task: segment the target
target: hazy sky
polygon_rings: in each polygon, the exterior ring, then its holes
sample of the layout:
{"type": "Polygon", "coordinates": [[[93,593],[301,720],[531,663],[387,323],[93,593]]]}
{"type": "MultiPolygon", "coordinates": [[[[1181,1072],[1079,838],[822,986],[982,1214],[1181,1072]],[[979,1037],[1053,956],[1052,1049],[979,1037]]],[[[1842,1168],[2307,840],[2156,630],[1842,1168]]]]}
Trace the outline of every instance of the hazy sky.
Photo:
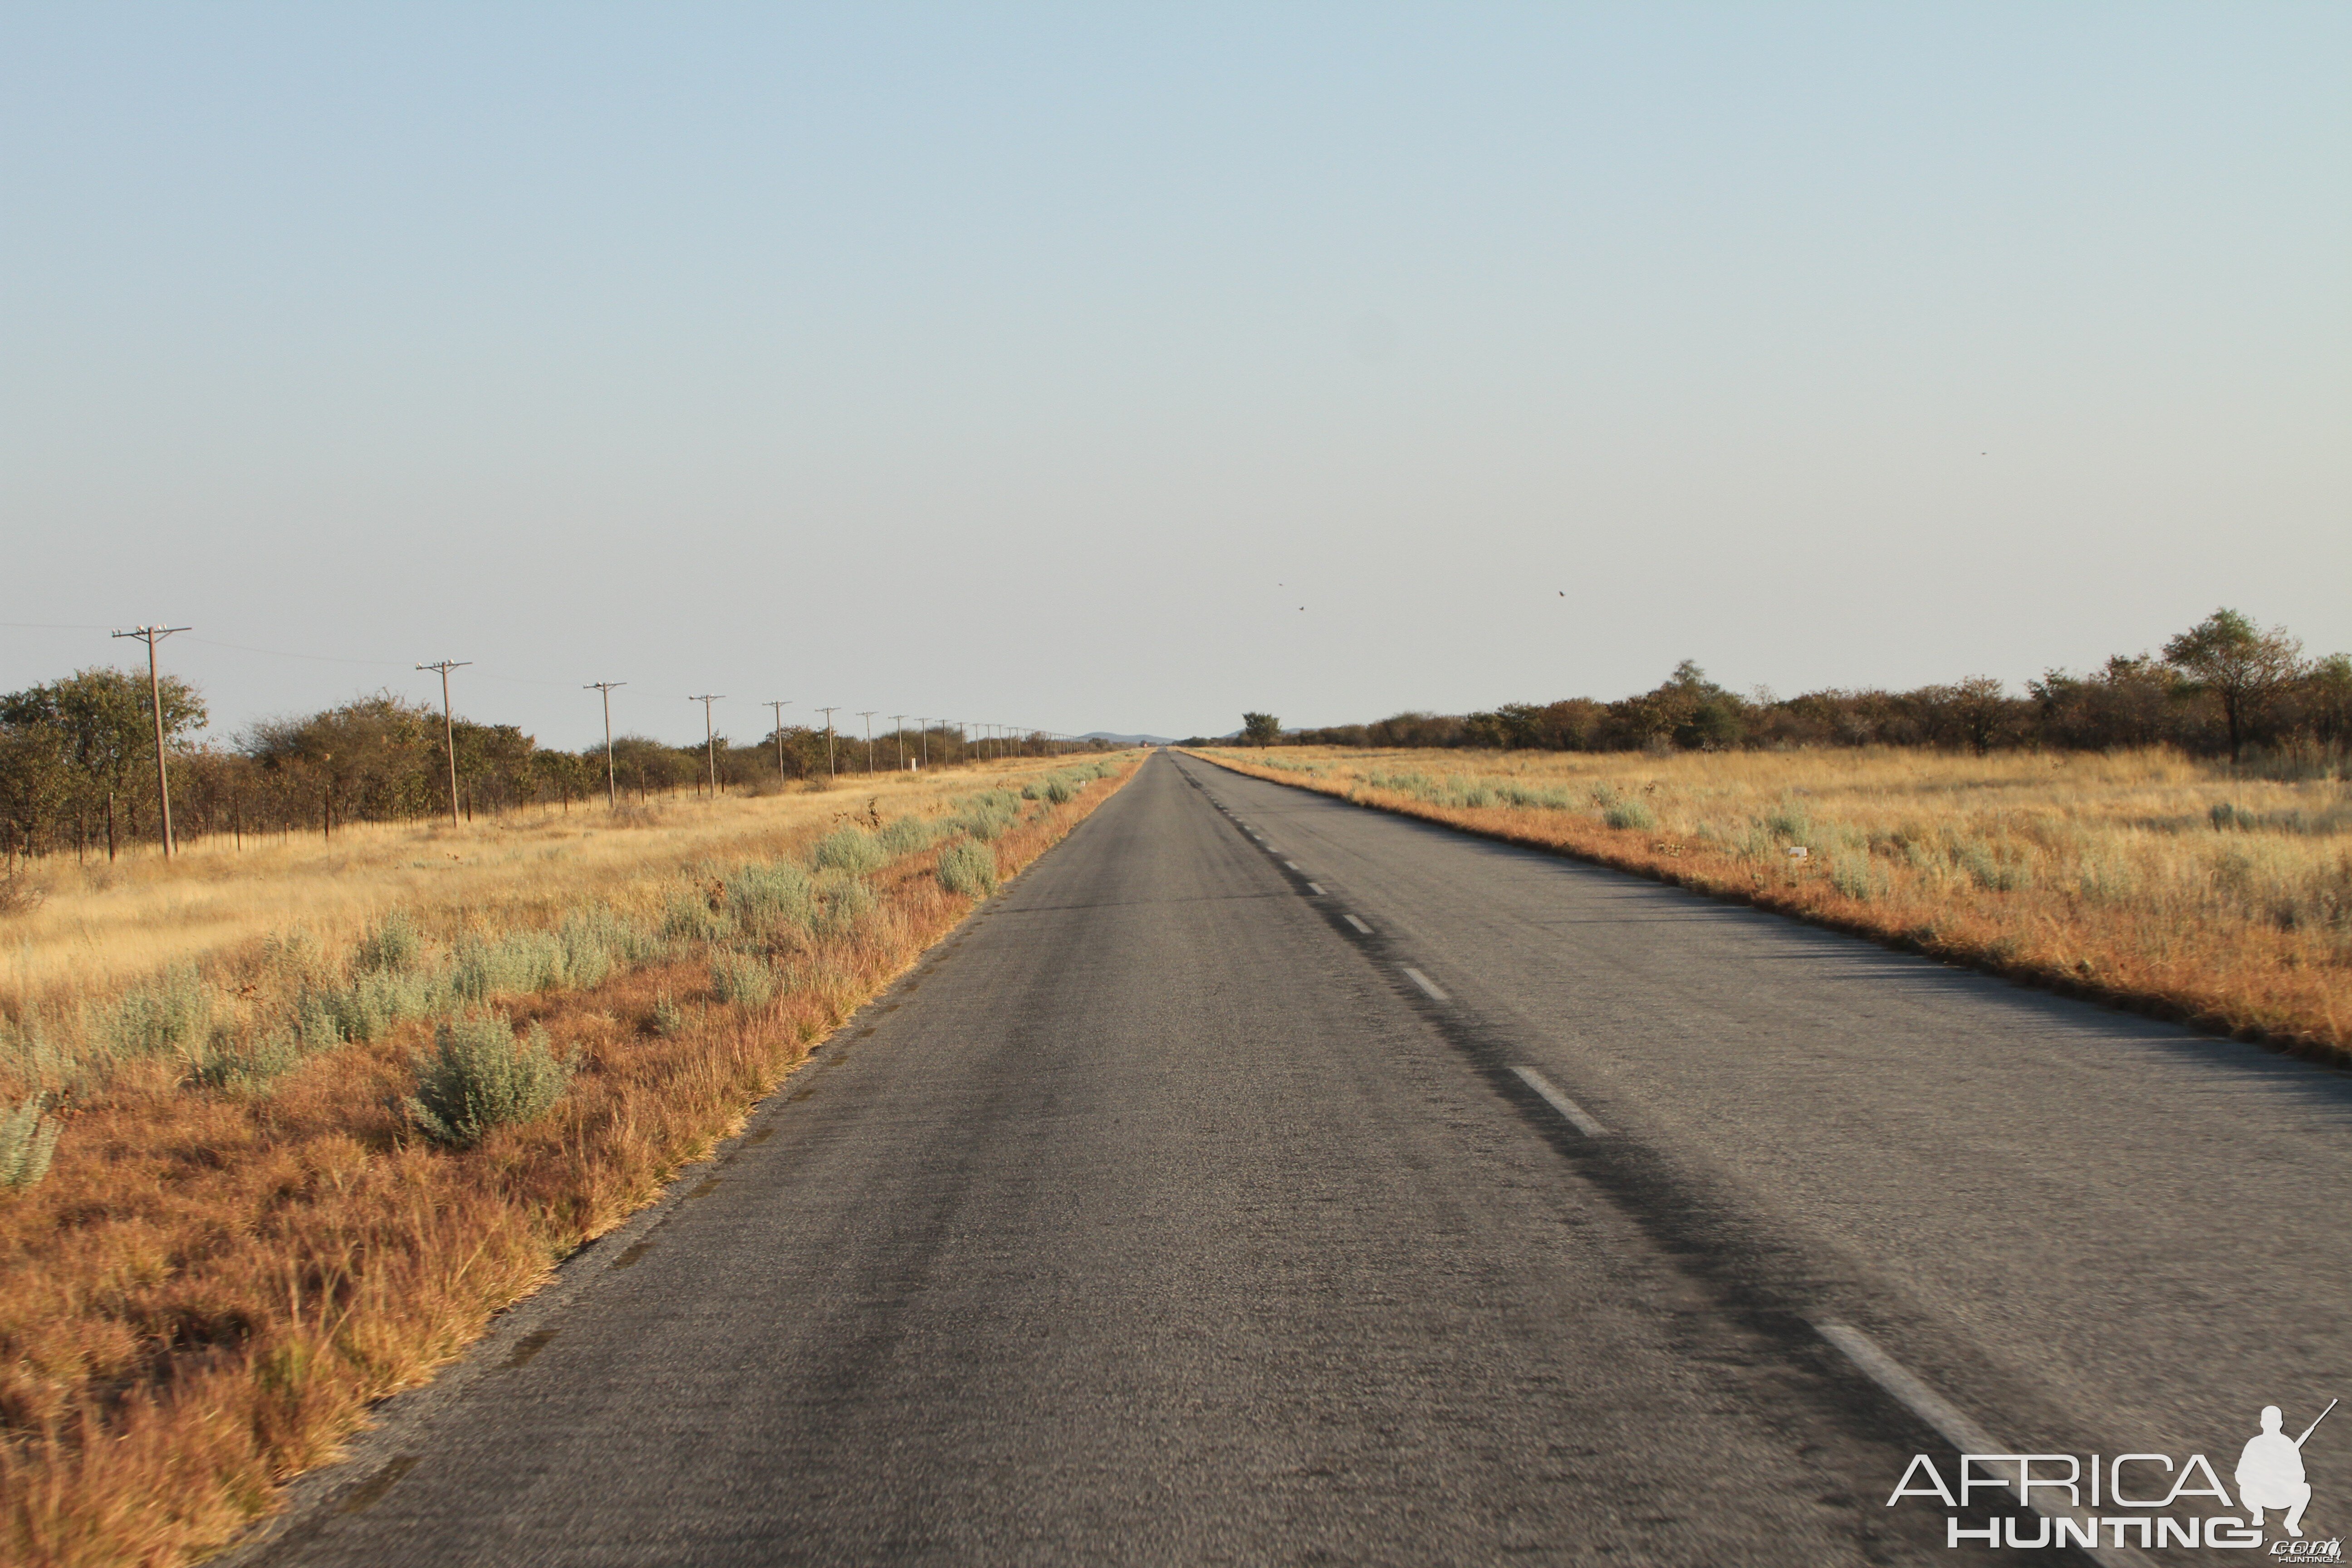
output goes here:
{"type": "Polygon", "coordinates": [[[1647,688],[1686,656],[1729,685],[1779,689],[2032,673],[2148,647],[2224,602],[2335,650],[2352,635],[2352,5],[108,5],[79,1],[0,12],[0,689],[124,654],[100,628],[162,618],[194,626],[165,652],[212,701],[217,732],[378,688],[438,694],[414,662],[460,658],[459,710],[576,746],[598,733],[593,679],[615,679],[623,729],[698,741],[704,690],[737,735],[764,732],[769,698],[1047,726],[1218,732],[1251,707],[1304,724],[1647,688]]]}

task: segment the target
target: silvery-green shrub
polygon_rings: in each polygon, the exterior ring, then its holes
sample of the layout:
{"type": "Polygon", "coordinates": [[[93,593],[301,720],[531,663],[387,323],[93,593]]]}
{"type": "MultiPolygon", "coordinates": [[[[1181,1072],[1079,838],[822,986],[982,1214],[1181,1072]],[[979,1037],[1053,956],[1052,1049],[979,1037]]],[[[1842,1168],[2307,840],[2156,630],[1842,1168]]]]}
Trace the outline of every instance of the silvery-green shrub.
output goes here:
{"type": "Polygon", "coordinates": [[[113,1047],[120,1055],[133,1057],[162,1055],[180,1050],[204,1036],[211,1022],[211,997],[193,965],[174,965],[161,978],[126,993],[115,1005],[111,1031],[113,1047]]]}
{"type": "Polygon", "coordinates": [[[818,883],[820,904],[814,929],[820,935],[840,936],[851,933],[877,906],[874,897],[867,886],[855,875],[836,868],[821,874],[818,883]]]}
{"type": "Polygon", "coordinates": [[[991,841],[1001,835],[1018,817],[1021,798],[1010,790],[995,789],[969,797],[959,803],[958,812],[942,826],[962,831],[980,840],[991,841]]]}
{"type": "Polygon", "coordinates": [[[533,1121],[555,1103],[570,1083],[571,1067],[554,1057],[545,1029],[532,1023],[519,1047],[508,1020],[495,1014],[450,1019],[436,1028],[436,1055],[420,1068],[417,1093],[404,1101],[409,1117],[429,1139],[456,1148],[475,1145],[495,1127],[533,1121]]]}
{"type": "Polygon", "coordinates": [[[773,998],[776,988],[775,977],[768,965],[754,956],[724,952],[713,960],[711,975],[713,998],[722,1004],[752,1007],[762,1006],[773,998]]]}
{"type": "Polygon", "coordinates": [[[858,828],[845,826],[828,835],[818,842],[813,855],[814,864],[821,869],[840,871],[854,876],[861,876],[881,868],[890,858],[871,835],[858,828]]]}
{"type": "Polygon", "coordinates": [[[726,879],[724,885],[730,912],[738,928],[754,936],[765,936],[783,928],[808,928],[816,915],[815,893],[809,876],[799,866],[784,861],[746,864],[726,879]]]}
{"type": "Polygon", "coordinates": [[[705,942],[721,941],[731,933],[731,921],[712,909],[705,898],[696,891],[682,891],[671,898],[666,909],[660,933],[669,941],[705,942]]]}
{"type": "Polygon", "coordinates": [[[407,910],[397,909],[388,913],[355,944],[352,957],[352,967],[362,972],[401,973],[414,966],[421,956],[423,945],[421,935],[407,910]]]}
{"type": "Polygon", "coordinates": [[[937,879],[947,891],[978,900],[992,896],[998,883],[994,854],[983,843],[966,837],[947,847],[938,858],[937,879]]]}
{"type": "Polygon", "coordinates": [[[228,1030],[215,1030],[212,1041],[190,1053],[190,1079],[202,1087],[249,1093],[258,1092],[299,1063],[304,1054],[301,1041],[291,1029],[278,1029],[252,1041],[238,1041],[228,1030]]]}
{"type": "Polygon", "coordinates": [[[876,843],[889,859],[896,859],[929,847],[940,835],[938,826],[916,816],[905,816],[895,819],[875,835],[876,843]]]}
{"type": "Polygon", "coordinates": [[[36,1094],[12,1109],[0,1110],[0,1187],[26,1188],[38,1182],[48,1171],[60,1129],[59,1123],[46,1112],[42,1096],[36,1094]]]}
{"type": "Polygon", "coordinates": [[[1656,826],[1656,819],[1651,809],[1640,800],[1629,797],[1621,799],[1607,806],[1603,813],[1603,821],[1611,828],[1648,830],[1656,826]]]}

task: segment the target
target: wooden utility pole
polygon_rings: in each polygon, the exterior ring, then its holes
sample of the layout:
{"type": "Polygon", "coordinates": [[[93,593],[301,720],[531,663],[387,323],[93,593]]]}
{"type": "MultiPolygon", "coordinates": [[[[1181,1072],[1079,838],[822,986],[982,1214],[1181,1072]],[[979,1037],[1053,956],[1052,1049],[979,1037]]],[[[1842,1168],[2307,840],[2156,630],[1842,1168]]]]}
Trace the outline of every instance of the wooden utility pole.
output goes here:
{"type": "Polygon", "coordinates": [[[715,761],[715,731],[711,706],[716,700],[724,700],[721,694],[691,695],[687,700],[703,702],[706,710],[706,742],[707,762],[710,795],[715,801],[717,792],[715,761]]]}
{"type": "Polygon", "coordinates": [[[903,773],[905,769],[905,761],[903,737],[903,719],[908,715],[891,715],[894,721],[894,739],[895,755],[894,760],[897,771],[903,773]]]}
{"type": "Polygon", "coordinates": [[[780,790],[787,784],[784,762],[784,748],[781,711],[782,707],[791,705],[790,700],[771,700],[762,705],[770,705],[774,715],[774,735],[779,770],[779,779],[780,790]]]}
{"type": "Polygon", "coordinates": [[[869,775],[874,772],[874,744],[871,733],[871,719],[877,710],[860,710],[859,716],[865,719],[866,731],[868,772],[869,775]]]}
{"type": "Polygon", "coordinates": [[[826,731],[829,777],[837,777],[837,767],[835,763],[834,714],[842,710],[837,706],[826,706],[820,709],[826,716],[826,731]]]}
{"type": "Polygon", "coordinates": [[[928,769],[928,738],[929,721],[927,717],[918,715],[920,732],[919,767],[928,769]]]}
{"type": "Polygon", "coordinates": [[[443,689],[450,812],[453,826],[460,823],[457,782],[454,746],[454,721],[452,718],[449,688],[449,674],[454,668],[467,667],[472,661],[456,661],[445,659],[432,664],[420,664],[415,667],[418,670],[432,670],[439,672],[443,689]]]}
{"type": "Polygon", "coordinates": [[[168,785],[164,724],[161,708],[160,685],[155,644],[165,637],[192,628],[184,626],[142,626],[131,630],[112,632],[112,637],[135,637],[146,643],[150,668],[151,702],[154,723],[155,752],[159,793],[162,852],[166,859],[175,852],[168,785]]]}
{"type": "Polygon", "coordinates": [[[604,750],[607,765],[608,809],[617,810],[616,779],[614,767],[610,708],[610,690],[627,683],[606,681],[586,684],[583,689],[598,689],[603,695],[604,728],[604,750]]]}

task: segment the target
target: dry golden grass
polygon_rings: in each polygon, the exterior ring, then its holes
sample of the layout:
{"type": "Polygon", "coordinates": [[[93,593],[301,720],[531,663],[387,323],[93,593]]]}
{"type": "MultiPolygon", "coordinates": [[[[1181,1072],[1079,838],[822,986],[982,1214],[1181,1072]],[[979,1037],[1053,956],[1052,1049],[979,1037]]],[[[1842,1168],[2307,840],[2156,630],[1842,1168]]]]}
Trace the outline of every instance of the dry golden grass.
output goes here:
{"type": "Polygon", "coordinates": [[[1236,770],[1638,871],[2075,993],[2328,1057],[2352,1054],[2352,789],[2339,780],[2265,780],[2164,751],[2099,754],[1954,755],[1918,751],[1602,754],[1286,748],[1266,752],[1213,749],[1201,754],[1236,770]]]}
{"type": "MultiPolygon", "coordinates": [[[[425,1143],[397,1110],[432,1020],[394,1021],[372,1037],[316,1049],[261,1086],[207,1089],[160,1058],[110,1058],[89,1069],[47,1179],[0,1202],[0,1560],[31,1566],[184,1563],[217,1545],[268,1506],[283,1479],[330,1456],[374,1400],[427,1376],[480,1332],[490,1313],[544,1281],[554,1261],[647,1202],[669,1173],[739,1125],[744,1110],[820,1038],[962,917],[971,900],[943,890],[926,847],[865,876],[855,918],[687,942],[590,984],[500,997],[516,1023],[538,1022],[578,1064],[570,1089],[548,1115],[457,1152],[425,1143]],[[756,950],[786,981],[770,1004],[730,1006],[717,997],[711,955],[756,950]]],[[[864,811],[877,790],[679,807],[655,826],[579,837],[583,821],[493,824],[465,837],[391,828],[338,842],[335,859],[285,846],[275,878],[202,854],[175,868],[134,867],[103,889],[58,890],[94,900],[49,931],[148,932],[147,957],[190,964],[215,990],[250,973],[251,952],[283,951],[281,920],[299,918],[351,946],[367,920],[396,899],[446,931],[543,927],[588,905],[646,910],[726,863],[801,856],[840,810],[864,811]],[[417,847],[436,843],[467,856],[447,871],[414,868],[417,847]]],[[[1066,803],[1026,802],[992,845],[1000,874],[1016,873],[1132,774],[1129,758],[1066,803]]],[[[1049,772],[1036,764],[937,777],[882,794],[885,819],[1049,772]]],[[[126,965],[88,977],[45,964],[37,950],[23,962],[91,1018],[103,1017],[108,986],[141,981],[126,965]]],[[[336,961],[309,947],[303,967],[315,977],[336,961]]],[[[246,1027],[255,1002],[227,1008],[230,1026],[246,1027]]]]}
{"type": "Polygon", "coordinates": [[[226,834],[190,841],[168,862],[147,845],[112,863],[53,857],[33,864],[23,879],[33,907],[0,917],[0,1016],[111,994],[134,980],[301,926],[332,949],[391,908],[407,908],[427,921],[455,913],[500,925],[542,916],[583,898],[598,899],[680,864],[753,854],[782,837],[865,812],[873,801],[885,817],[933,809],[944,801],[1009,780],[1014,787],[1050,770],[1050,763],[998,762],[925,773],[845,774],[834,786],[760,796],[677,797],[639,809],[625,798],[617,818],[598,804],[520,811],[460,826],[443,821],[352,825],[324,841],[318,833],[247,837],[241,850],[226,834]]]}

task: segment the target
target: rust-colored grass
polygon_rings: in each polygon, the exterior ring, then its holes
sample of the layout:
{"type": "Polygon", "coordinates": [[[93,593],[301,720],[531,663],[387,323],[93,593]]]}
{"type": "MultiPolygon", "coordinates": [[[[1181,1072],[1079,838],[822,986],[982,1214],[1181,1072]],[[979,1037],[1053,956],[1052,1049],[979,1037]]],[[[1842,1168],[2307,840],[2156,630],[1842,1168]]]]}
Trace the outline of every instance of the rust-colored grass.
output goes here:
{"type": "MultiPolygon", "coordinates": [[[[971,901],[941,889],[927,848],[868,877],[876,905],[851,931],[792,936],[779,956],[789,983],[772,1004],[751,1011],[716,1004],[707,957],[651,963],[585,988],[509,999],[512,1016],[543,1023],[560,1050],[580,1051],[573,1085],[551,1113],[457,1152],[423,1143],[395,1109],[431,1024],[424,1019],[311,1057],[261,1094],[191,1088],[163,1063],[124,1065],[74,1111],[47,1180],[0,1203],[0,1558],[28,1568],[184,1562],[205,1554],[268,1508],[282,1479],[331,1456],[375,1399],[423,1380],[479,1334],[491,1313],[542,1282],[556,1261],[648,1201],[669,1173],[740,1125],[743,1111],[824,1035],[963,916],[971,901]],[[666,1036],[646,1026],[661,998],[683,1008],[686,1026],[666,1036]]],[[[1001,875],[1016,874],[1132,775],[1131,758],[1118,769],[1063,805],[1034,804],[993,843],[1001,875]]],[[[772,826],[766,848],[805,843],[811,825],[772,826]]],[[[1007,777],[950,781],[966,792],[1007,777]]],[[[631,885],[616,875],[604,891],[627,897],[631,885]]]]}
{"type": "Polygon", "coordinates": [[[1199,754],[1234,770],[1675,882],[2045,985],[2333,1059],[2352,1059],[2352,791],[2340,780],[2266,778],[2168,752],[1969,756],[1907,751],[1612,754],[1216,748],[1199,754]]]}

